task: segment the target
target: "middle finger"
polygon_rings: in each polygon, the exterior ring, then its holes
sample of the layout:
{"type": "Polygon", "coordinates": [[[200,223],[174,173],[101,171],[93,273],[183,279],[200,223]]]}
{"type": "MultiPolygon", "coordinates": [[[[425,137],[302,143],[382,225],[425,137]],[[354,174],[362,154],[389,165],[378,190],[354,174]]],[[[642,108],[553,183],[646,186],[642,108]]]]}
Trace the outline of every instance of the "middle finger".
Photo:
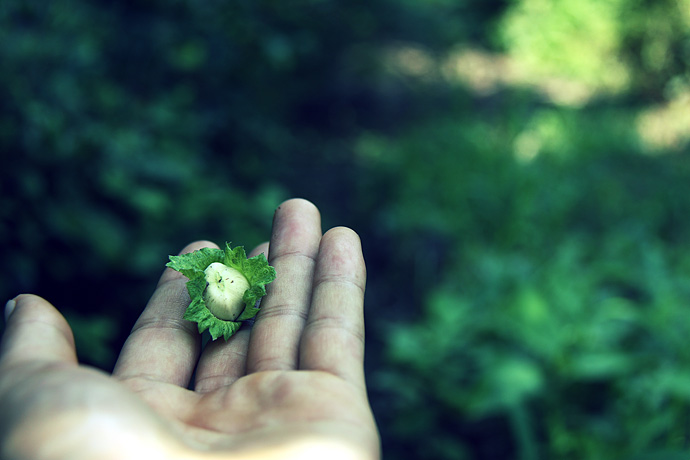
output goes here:
{"type": "Polygon", "coordinates": [[[300,338],[308,314],[315,263],[321,237],[321,224],[318,209],[310,202],[300,199],[293,199],[285,202],[276,210],[269,252],[269,262],[274,266],[277,275],[275,281],[267,286],[268,295],[263,300],[251,333],[247,362],[247,373],[269,370],[289,370],[297,368],[300,338]]]}

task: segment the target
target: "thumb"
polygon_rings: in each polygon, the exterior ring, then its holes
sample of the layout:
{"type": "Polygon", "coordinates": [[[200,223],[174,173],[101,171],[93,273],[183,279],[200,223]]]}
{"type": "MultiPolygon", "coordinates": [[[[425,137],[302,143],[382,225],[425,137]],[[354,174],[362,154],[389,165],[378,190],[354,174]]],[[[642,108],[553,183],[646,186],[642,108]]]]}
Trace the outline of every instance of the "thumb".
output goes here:
{"type": "Polygon", "coordinates": [[[0,362],[2,366],[33,361],[77,363],[76,351],[72,332],[67,322],[54,306],[40,297],[28,294],[23,294],[8,302],[5,311],[7,317],[5,330],[0,347],[0,362]]]}

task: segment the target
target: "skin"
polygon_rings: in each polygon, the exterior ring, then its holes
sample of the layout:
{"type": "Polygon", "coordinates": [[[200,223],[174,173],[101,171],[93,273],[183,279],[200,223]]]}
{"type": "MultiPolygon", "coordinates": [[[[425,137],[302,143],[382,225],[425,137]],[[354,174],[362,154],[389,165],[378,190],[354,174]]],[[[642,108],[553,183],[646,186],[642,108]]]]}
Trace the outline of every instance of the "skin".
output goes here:
{"type": "MultiPolygon", "coordinates": [[[[335,228],[321,235],[319,210],[306,200],[289,200],[276,210],[270,244],[257,247],[250,255],[268,251],[268,260],[277,270],[277,279],[270,285],[253,329],[240,331],[228,341],[214,341],[202,351],[195,324],[180,319],[189,301],[185,288],[186,277],[168,268],[124,345],[112,375],[78,364],[71,329],[57,310],[48,302],[34,295],[19,295],[7,321],[0,354],[0,459],[79,459],[379,459],[379,437],[367,398],[363,369],[364,336],[363,301],[366,273],[358,236],[347,228],[335,228]]],[[[184,248],[184,253],[215,244],[199,241],[184,248]]]]}

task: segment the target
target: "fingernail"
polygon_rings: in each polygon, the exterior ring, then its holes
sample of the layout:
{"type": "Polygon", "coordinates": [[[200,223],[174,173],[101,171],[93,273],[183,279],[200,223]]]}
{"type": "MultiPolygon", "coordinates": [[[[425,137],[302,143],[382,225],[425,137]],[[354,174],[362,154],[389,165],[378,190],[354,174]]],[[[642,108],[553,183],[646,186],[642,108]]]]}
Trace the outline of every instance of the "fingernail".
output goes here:
{"type": "Polygon", "coordinates": [[[16,301],[15,299],[11,299],[6,303],[5,308],[4,314],[5,316],[5,321],[7,321],[14,310],[16,306],[16,301]]]}

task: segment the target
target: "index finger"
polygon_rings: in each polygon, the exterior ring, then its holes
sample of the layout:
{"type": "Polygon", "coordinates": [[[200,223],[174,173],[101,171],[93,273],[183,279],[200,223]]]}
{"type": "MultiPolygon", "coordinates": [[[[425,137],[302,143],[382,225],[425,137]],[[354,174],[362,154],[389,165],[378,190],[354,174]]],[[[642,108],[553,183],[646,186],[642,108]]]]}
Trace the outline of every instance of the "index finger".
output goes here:
{"type": "MultiPolygon", "coordinates": [[[[137,379],[144,379],[152,381],[170,383],[181,386],[187,386],[194,370],[200,351],[200,337],[195,324],[182,318],[190,301],[186,287],[187,278],[167,267],[164,272],[153,295],[133,328],[122,349],[112,374],[120,380],[137,379]]],[[[188,245],[181,253],[186,253],[206,247],[218,247],[209,241],[200,241],[188,245]]]]}
{"type": "Polygon", "coordinates": [[[314,279],[312,300],[300,347],[300,369],[325,371],[338,376],[364,389],[364,322],[363,309],[366,278],[366,270],[359,238],[354,231],[342,227],[329,230],[323,237],[320,245],[314,279]]]}

